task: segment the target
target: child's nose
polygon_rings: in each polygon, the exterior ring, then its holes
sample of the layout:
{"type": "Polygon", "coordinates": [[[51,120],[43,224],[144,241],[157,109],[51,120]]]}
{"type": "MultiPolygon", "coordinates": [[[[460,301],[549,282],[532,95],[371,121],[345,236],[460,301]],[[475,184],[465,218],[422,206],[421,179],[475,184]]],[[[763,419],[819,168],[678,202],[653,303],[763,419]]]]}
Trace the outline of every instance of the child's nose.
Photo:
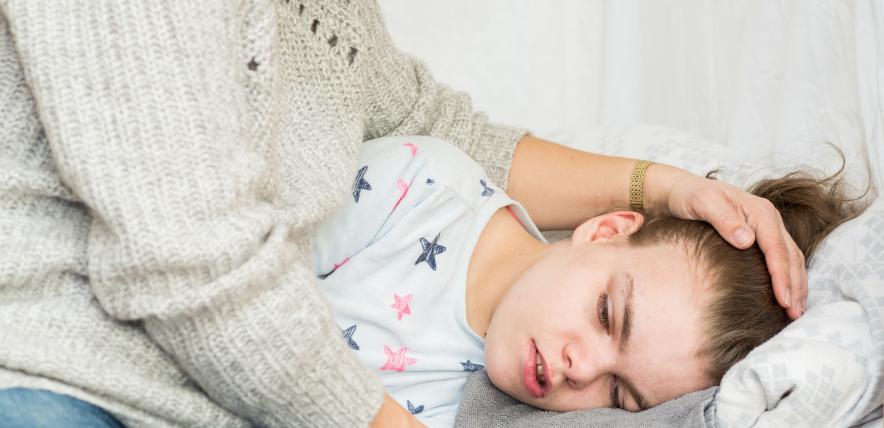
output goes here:
{"type": "Polygon", "coordinates": [[[579,389],[593,383],[598,379],[607,375],[613,367],[613,359],[610,352],[602,346],[593,346],[589,343],[575,343],[567,344],[564,350],[563,355],[564,362],[563,367],[563,374],[570,385],[579,389]]]}

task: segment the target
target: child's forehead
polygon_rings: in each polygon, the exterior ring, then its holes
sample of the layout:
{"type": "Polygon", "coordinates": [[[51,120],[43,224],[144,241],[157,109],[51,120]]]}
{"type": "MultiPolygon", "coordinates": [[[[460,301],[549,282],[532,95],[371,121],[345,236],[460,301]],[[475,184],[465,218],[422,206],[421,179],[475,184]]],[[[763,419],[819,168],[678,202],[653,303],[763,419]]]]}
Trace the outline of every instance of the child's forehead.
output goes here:
{"type": "Polygon", "coordinates": [[[634,255],[627,264],[627,271],[636,278],[636,286],[640,288],[651,288],[687,298],[691,304],[702,303],[707,295],[707,289],[711,278],[703,261],[694,253],[680,244],[662,243],[635,249],[634,255]]]}

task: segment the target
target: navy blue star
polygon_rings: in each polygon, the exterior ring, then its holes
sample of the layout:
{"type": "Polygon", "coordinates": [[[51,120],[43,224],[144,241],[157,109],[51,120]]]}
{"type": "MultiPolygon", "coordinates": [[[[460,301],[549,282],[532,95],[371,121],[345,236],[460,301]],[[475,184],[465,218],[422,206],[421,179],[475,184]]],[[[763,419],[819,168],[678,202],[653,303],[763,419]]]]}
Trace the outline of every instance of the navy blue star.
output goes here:
{"type": "Polygon", "coordinates": [[[483,192],[482,190],[481,196],[490,196],[494,193],[494,189],[490,188],[486,183],[484,179],[480,179],[480,183],[483,187],[483,192]]]}
{"type": "Polygon", "coordinates": [[[347,344],[354,350],[359,350],[360,348],[359,346],[352,337],[354,335],[356,328],[355,324],[345,329],[341,329],[344,338],[347,344]]]}
{"type": "Polygon", "coordinates": [[[364,178],[366,172],[368,167],[364,165],[358,172],[356,178],[352,187],[352,192],[355,202],[358,203],[361,191],[363,189],[367,190],[371,190],[371,186],[364,178]]]}
{"type": "Polygon", "coordinates": [[[431,185],[435,182],[433,178],[427,178],[426,183],[427,185],[431,185]]]}
{"type": "Polygon", "coordinates": [[[410,400],[407,400],[407,406],[410,413],[414,415],[415,414],[421,413],[424,409],[424,405],[422,405],[415,407],[410,400]]]}
{"type": "Polygon", "coordinates": [[[425,260],[434,272],[437,268],[435,259],[435,255],[445,251],[446,247],[437,244],[440,234],[437,235],[432,242],[427,241],[425,238],[421,237],[420,242],[423,248],[422,253],[418,258],[414,264],[417,265],[425,260]]]}
{"type": "Polygon", "coordinates": [[[463,371],[468,372],[474,372],[480,370],[484,368],[484,365],[471,362],[469,359],[465,362],[460,362],[460,363],[463,367],[463,371]]]}

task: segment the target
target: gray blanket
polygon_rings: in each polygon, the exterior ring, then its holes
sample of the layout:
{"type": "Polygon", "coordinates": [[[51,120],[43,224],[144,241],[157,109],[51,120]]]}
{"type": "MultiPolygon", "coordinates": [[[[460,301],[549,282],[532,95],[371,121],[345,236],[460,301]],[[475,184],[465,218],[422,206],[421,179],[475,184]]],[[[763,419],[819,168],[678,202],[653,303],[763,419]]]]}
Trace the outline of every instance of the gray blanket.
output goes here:
{"type": "Polygon", "coordinates": [[[707,422],[704,411],[711,403],[718,387],[714,387],[689,394],[642,412],[632,413],[617,409],[604,408],[561,413],[540,410],[512,399],[492,385],[483,369],[468,379],[455,422],[455,427],[541,427],[545,428],[566,427],[652,427],[656,428],[675,427],[705,428],[714,426],[712,421],[707,422]]]}

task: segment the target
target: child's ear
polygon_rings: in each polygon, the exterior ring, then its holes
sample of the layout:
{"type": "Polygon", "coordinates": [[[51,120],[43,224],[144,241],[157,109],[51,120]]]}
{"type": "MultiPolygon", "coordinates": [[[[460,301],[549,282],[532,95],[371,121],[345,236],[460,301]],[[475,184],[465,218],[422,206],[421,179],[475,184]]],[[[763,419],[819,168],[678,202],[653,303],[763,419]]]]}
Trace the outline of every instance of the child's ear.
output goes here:
{"type": "Polygon", "coordinates": [[[644,217],[640,213],[629,211],[619,211],[603,214],[588,220],[576,228],[572,236],[572,244],[575,245],[602,240],[608,240],[616,236],[627,236],[640,229],[644,222],[644,217]]]}

